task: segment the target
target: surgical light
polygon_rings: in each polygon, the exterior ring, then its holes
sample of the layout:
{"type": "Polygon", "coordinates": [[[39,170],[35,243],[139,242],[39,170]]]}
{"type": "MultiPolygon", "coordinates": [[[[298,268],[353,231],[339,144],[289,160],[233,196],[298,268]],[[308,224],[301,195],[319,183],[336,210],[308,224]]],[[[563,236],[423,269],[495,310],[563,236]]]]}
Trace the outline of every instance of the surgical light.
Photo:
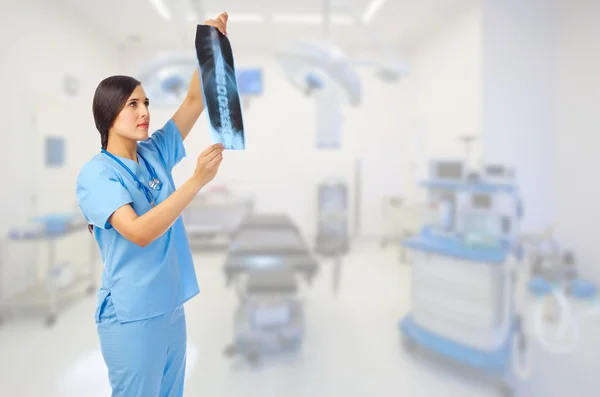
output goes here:
{"type": "Polygon", "coordinates": [[[287,79],[294,85],[309,95],[313,92],[315,88],[320,88],[325,85],[341,93],[348,103],[353,106],[358,106],[361,101],[361,87],[360,78],[341,49],[327,42],[294,41],[275,53],[287,79]]]}
{"type": "Polygon", "coordinates": [[[192,76],[197,65],[197,61],[192,54],[184,53],[161,53],[149,61],[138,73],[137,78],[143,83],[145,91],[152,102],[153,106],[160,108],[170,108],[177,107],[185,96],[189,86],[192,76]]]}
{"type": "Polygon", "coordinates": [[[322,17],[312,19],[313,22],[320,21],[326,22],[324,28],[325,38],[320,41],[294,41],[276,51],[276,56],[288,81],[305,93],[309,95],[316,91],[311,84],[314,76],[318,76],[325,88],[341,94],[341,98],[352,106],[358,106],[361,102],[361,83],[355,67],[366,67],[374,69],[377,76],[383,81],[389,83],[397,81],[409,72],[409,66],[404,62],[395,58],[385,44],[365,22],[383,5],[383,1],[375,0],[367,10],[362,18],[348,5],[348,1],[340,0],[324,0],[324,11],[322,17]],[[331,33],[330,27],[335,21],[336,15],[332,11],[342,9],[349,15],[348,19],[354,20],[370,38],[373,43],[381,52],[384,60],[380,62],[370,60],[352,59],[346,56],[343,50],[335,45],[330,39],[331,33]]]}
{"type": "MultiPolygon", "coordinates": [[[[198,66],[198,62],[193,53],[181,52],[163,52],[148,61],[136,76],[143,84],[144,88],[154,107],[171,109],[179,106],[187,94],[193,73],[198,66]]],[[[245,109],[248,107],[252,98],[262,95],[263,91],[263,74],[261,69],[255,68],[245,68],[237,67],[236,72],[236,77],[238,84],[238,90],[245,109]]]]}

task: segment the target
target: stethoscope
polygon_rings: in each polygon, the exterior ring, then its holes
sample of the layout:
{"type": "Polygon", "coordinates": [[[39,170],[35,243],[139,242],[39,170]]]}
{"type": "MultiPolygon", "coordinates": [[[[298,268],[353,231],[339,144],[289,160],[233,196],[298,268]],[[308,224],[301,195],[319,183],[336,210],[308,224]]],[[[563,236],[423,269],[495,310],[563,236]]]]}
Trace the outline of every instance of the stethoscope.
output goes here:
{"type": "MultiPolygon", "coordinates": [[[[102,148],[101,151],[121,165],[134,179],[137,183],[139,187],[144,193],[148,201],[153,208],[156,205],[153,196],[151,192],[127,166],[116,157],[102,148]]],[[[162,182],[159,180],[154,168],[150,166],[143,156],[139,153],[137,153],[142,160],[145,164],[150,174],[150,178],[148,182],[148,185],[152,190],[157,191],[161,190],[162,186],[162,182]]]]}

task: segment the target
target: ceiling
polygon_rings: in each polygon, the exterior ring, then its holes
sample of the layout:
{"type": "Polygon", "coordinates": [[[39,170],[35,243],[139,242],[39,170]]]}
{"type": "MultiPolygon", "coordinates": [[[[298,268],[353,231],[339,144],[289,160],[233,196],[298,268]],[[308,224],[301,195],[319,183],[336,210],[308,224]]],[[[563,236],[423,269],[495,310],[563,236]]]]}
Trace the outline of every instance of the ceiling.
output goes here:
{"type": "Polygon", "coordinates": [[[333,20],[331,29],[327,31],[323,19],[325,4],[323,0],[109,0],[60,0],[88,24],[120,45],[152,51],[175,50],[188,50],[194,43],[195,25],[225,10],[229,13],[228,34],[235,52],[253,53],[272,52],[281,44],[296,39],[323,39],[329,31],[333,40],[348,53],[377,50],[370,34],[381,39],[380,44],[387,46],[395,52],[406,51],[424,37],[458,14],[475,5],[477,0],[330,0],[335,5],[332,10],[333,20]],[[349,6],[359,18],[365,18],[369,30],[362,29],[345,7],[349,6]],[[171,12],[170,21],[158,14],[161,5],[171,12]]]}

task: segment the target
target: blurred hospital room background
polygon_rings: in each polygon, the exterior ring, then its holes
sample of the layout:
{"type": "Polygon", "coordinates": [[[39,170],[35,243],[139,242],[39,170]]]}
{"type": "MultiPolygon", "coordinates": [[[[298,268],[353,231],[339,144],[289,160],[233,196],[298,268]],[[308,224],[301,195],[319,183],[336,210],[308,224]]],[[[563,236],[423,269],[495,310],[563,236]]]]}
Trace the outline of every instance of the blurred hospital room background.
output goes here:
{"type": "MultiPolygon", "coordinates": [[[[600,302],[599,185],[592,173],[600,160],[600,1],[596,0],[304,0],[0,0],[0,87],[0,165],[3,173],[0,194],[0,397],[98,397],[111,395],[106,371],[93,318],[102,269],[97,247],[77,207],[74,184],[81,166],[101,149],[91,110],[94,89],[103,78],[120,73],[140,78],[150,99],[151,131],[159,129],[173,114],[185,94],[195,65],[194,40],[196,26],[226,10],[229,14],[228,35],[233,50],[246,137],[245,151],[226,151],[220,172],[183,213],[194,256],[201,293],[187,304],[188,354],[185,396],[234,396],[347,397],[351,396],[464,397],[510,396],[523,397],[595,396],[600,392],[600,302]]],[[[205,112],[185,142],[187,157],[173,170],[176,185],[192,175],[198,154],[212,143],[205,112]]]]}

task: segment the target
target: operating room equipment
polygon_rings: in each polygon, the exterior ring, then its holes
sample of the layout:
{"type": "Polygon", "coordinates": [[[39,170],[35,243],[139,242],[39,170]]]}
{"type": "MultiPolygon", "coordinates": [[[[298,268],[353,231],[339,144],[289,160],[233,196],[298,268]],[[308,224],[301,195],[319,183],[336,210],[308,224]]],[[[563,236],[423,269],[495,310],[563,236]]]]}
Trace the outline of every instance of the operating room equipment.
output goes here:
{"type": "Polygon", "coordinates": [[[409,347],[421,346],[493,376],[503,392],[510,394],[513,386],[510,364],[514,323],[513,290],[512,270],[514,265],[513,251],[519,231],[519,226],[522,215],[519,195],[515,185],[498,185],[482,180],[475,182],[469,180],[462,161],[434,160],[430,166],[429,179],[420,184],[427,189],[430,213],[421,231],[416,235],[403,240],[402,245],[411,250],[412,258],[411,292],[412,312],[402,319],[400,327],[405,344],[409,347]]]}
{"type": "Polygon", "coordinates": [[[244,222],[235,234],[229,248],[226,261],[224,267],[224,271],[228,286],[242,274],[250,274],[255,270],[265,269],[269,270],[273,268],[282,267],[289,268],[304,275],[307,282],[311,282],[318,269],[318,263],[295,224],[290,220],[289,224],[276,223],[279,217],[278,215],[265,214],[265,223],[257,222],[263,214],[253,214],[249,223],[244,222]]]}
{"type": "Polygon", "coordinates": [[[331,84],[337,92],[342,94],[350,105],[355,106],[360,105],[361,97],[360,78],[354,70],[356,66],[374,68],[378,77],[387,82],[394,82],[408,73],[409,67],[407,63],[399,60],[394,55],[391,49],[372,27],[365,23],[347,0],[324,0],[324,38],[319,41],[305,41],[299,40],[288,44],[277,51],[276,55],[289,81],[295,86],[306,92],[307,76],[320,76],[324,81],[326,85],[331,84]],[[336,10],[342,10],[349,13],[355,22],[366,35],[378,50],[378,53],[385,61],[348,58],[342,49],[333,44],[331,32],[331,23],[332,13],[336,10]]]}
{"type": "Polygon", "coordinates": [[[228,190],[224,191],[210,190],[206,192],[200,192],[184,210],[182,214],[190,244],[193,249],[201,250],[210,249],[224,249],[230,244],[233,235],[240,226],[242,221],[253,212],[254,200],[252,196],[243,194],[238,194],[228,190]]]}
{"type": "Polygon", "coordinates": [[[318,254],[333,257],[339,257],[347,253],[349,249],[349,190],[347,184],[341,181],[331,180],[319,184],[317,190],[318,194],[317,207],[317,232],[315,250],[318,254]]]}
{"type": "MultiPolygon", "coordinates": [[[[57,246],[60,240],[73,237],[79,233],[88,233],[86,221],[79,213],[61,213],[35,217],[21,226],[12,228],[2,243],[6,252],[16,245],[43,244],[47,245],[47,256],[41,269],[39,263],[31,264],[36,270],[36,276],[41,275],[42,279],[35,277],[28,288],[13,296],[4,296],[0,302],[0,319],[18,310],[33,308],[44,309],[46,315],[45,322],[46,326],[52,326],[56,321],[61,305],[71,298],[75,289],[83,284],[87,284],[86,293],[91,295],[96,289],[96,261],[98,257],[97,249],[91,240],[88,255],[85,261],[86,270],[81,271],[73,266],[73,258],[69,258],[67,263],[58,259],[57,246]]],[[[5,273],[3,267],[12,266],[8,259],[9,255],[3,255],[0,259],[0,275],[5,273]]]]}
{"type": "Polygon", "coordinates": [[[298,228],[297,224],[293,222],[289,215],[281,213],[253,213],[243,219],[240,227],[240,231],[247,230],[269,230],[274,231],[291,230],[297,233],[300,233],[300,229],[298,228]]]}
{"type": "Polygon", "coordinates": [[[515,185],[515,171],[500,165],[483,165],[481,170],[460,171],[456,161],[453,172],[442,172],[438,161],[430,169],[430,179],[422,183],[434,210],[419,234],[403,240],[402,244],[413,251],[414,259],[412,277],[412,312],[401,320],[400,327],[405,345],[411,349],[420,346],[495,377],[504,395],[513,395],[516,379],[526,379],[532,372],[532,344],[537,341],[548,353],[571,354],[577,345],[580,328],[586,319],[600,314],[597,286],[579,275],[574,253],[563,250],[552,235],[552,228],[538,235],[522,232],[523,205],[515,185]],[[449,229],[446,211],[436,211],[436,203],[448,196],[452,197],[450,208],[453,220],[449,229]]]}
{"type": "Polygon", "coordinates": [[[378,79],[388,83],[395,82],[408,73],[408,65],[395,57],[382,39],[376,35],[375,31],[357,15],[349,1],[335,0],[323,0],[324,36],[322,40],[297,40],[287,43],[276,51],[276,57],[288,82],[306,95],[317,98],[317,147],[325,149],[339,149],[341,145],[341,104],[346,103],[353,107],[359,106],[362,102],[362,90],[360,78],[356,70],[357,67],[375,68],[378,79]],[[385,59],[380,62],[362,59],[352,59],[344,51],[333,42],[331,32],[331,15],[334,10],[341,10],[348,12],[378,50],[378,55],[385,59]]]}
{"type": "Polygon", "coordinates": [[[349,223],[349,190],[347,184],[342,181],[336,180],[329,180],[319,184],[317,190],[318,194],[317,203],[317,233],[315,245],[315,252],[324,257],[333,259],[333,267],[332,288],[335,295],[339,292],[341,276],[342,257],[347,254],[350,248],[349,223]]]}
{"type": "Polygon", "coordinates": [[[224,266],[224,271],[228,285],[235,284],[239,299],[239,305],[234,315],[234,342],[225,349],[225,354],[229,356],[242,355],[251,363],[256,363],[262,354],[284,350],[300,346],[304,333],[304,316],[301,303],[296,295],[298,289],[296,274],[302,274],[307,283],[311,283],[318,269],[318,263],[296,226],[288,216],[281,214],[253,214],[241,225],[232,242],[224,266]]]}
{"type": "Polygon", "coordinates": [[[517,300],[522,319],[522,328],[519,334],[522,339],[536,339],[546,351],[556,354],[572,354],[578,345],[581,324],[588,318],[600,315],[600,303],[598,299],[598,287],[592,282],[583,278],[576,267],[575,257],[573,253],[563,249],[553,236],[553,228],[542,233],[525,235],[521,237],[522,261],[517,278],[522,281],[517,292],[517,300]]]}
{"type": "Polygon", "coordinates": [[[486,180],[492,183],[503,184],[509,183],[516,177],[514,170],[502,165],[486,165],[483,170],[483,175],[486,180]]]}
{"type": "Polygon", "coordinates": [[[467,173],[467,168],[463,159],[459,159],[446,158],[442,159],[437,158],[430,160],[428,173],[429,175],[429,179],[438,182],[458,182],[464,180],[467,173]]]}
{"type": "MultiPolygon", "coordinates": [[[[153,107],[169,109],[178,107],[187,93],[193,73],[198,67],[198,61],[194,53],[169,51],[160,53],[146,61],[143,66],[136,75],[143,84],[148,96],[152,98],[153,107]]],[[[262,69],[256,68],[247,68],[236,65],[235,73],[240,97],[244,111],[249,108],[251,101],[263,94],[263,76],[262,69]]]]}

